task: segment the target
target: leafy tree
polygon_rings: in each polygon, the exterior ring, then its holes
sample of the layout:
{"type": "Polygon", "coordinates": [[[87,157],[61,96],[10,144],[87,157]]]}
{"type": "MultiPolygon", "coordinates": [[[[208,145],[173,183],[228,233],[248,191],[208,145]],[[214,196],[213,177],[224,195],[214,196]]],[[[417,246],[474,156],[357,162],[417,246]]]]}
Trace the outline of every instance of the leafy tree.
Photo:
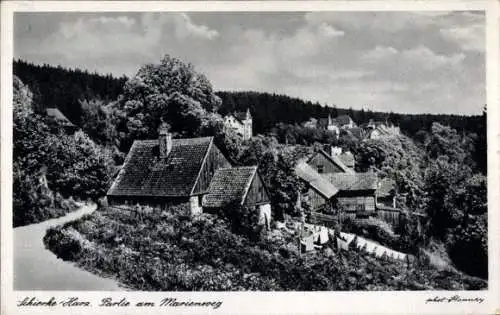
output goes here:
{"type": "Polygon", "coordinates": [[[463,216],[463,208],[461,203],[457,204],[459,196],[464,196],[463,184],[467,178],[472,175],[470,169],[455,162],[450,163],[447,158],[442,157],[430,165],[425,174],[425,190],[427,193],[427,198],[426,205],[427,213],[431,220],[431,233],[443,241],[450,230],[459,223],[463,216]]]}
{"type": "Polygon", "coordinates": [[[124,112],[124,121],[118,124],[119,132],[125,133],[121,149],[127,151],[133,140],[155,137],[157,133],[157,128],[162,120],[169,123],[174,131],[184,136],[198,136],[201,132],[200,127],[208,114],[217,110],[220,104],[220,100],[214,93],[211,85],[205,76],[195,71],[194,67],[190,64],[185,63],[178,59],[167,55],[157,64],[148,64],[140,68],[136,75],[125,84],[123,93],[115,106],[124,112]]]}
{"type": "Polygon", "coordinates": [[[478,276],[485,279],[488,277],[488,264],[487,223],[487,217],[486,213],[481,215],[473,216],[468,216],[467,223],[456,227],[453,232],[449,234],[449,248],[450,256],[457,267],[471,275],[478,276]]]}
{"type": "Polygon", "coordinates": [[[107,105],[103,101],[94,99],[95,100],[82,100],[80,103],[82,110],[82,122],[81,126],[83,131],[93,140],[101,144],[109,144],[114,145],[117,138],[118,137],[115,124],[116,117],[113,117],[116,112],[111,109],[111,104],[107,105]]]}

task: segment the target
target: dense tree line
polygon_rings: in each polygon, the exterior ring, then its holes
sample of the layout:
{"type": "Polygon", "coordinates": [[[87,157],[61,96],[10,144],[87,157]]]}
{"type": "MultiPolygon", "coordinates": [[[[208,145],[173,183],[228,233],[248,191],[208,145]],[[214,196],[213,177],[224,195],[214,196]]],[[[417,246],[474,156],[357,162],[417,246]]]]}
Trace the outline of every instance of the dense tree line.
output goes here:
{"type": "Polygon", "coordinates": [[[74,124],[80,124],[81,112],[80,100],[100,99],[106,101],[115,100],[122,91],[126,79],[125,77],[117,78],[109,74],[105,75],[94,73],[90,73],[85,70],[64,68],[60,66],[42,65],[37,65],[21,60],[15,60],[13,64],[13,74],[20,78],[23,83],[27,85],[33,94],[33,98],[36,112],[40,112],[49,107],[58,107],[74,124]]]}

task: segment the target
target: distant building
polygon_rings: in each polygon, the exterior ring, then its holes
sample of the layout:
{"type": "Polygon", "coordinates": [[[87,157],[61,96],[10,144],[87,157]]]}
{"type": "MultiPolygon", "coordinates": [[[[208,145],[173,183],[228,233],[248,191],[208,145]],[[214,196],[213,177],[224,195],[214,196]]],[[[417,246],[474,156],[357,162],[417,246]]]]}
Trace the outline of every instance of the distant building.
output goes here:
{"type": "Polygon", "coordinates": [[[317,128],[334,132],[337,136],[339,135],[340,131],[340,129],[336,119],[332,118],[329,114],[327,118],[320,118],[318,121],[318,123],[317,128]]]}
{"type": "Polygon", "coordinates": [[[59,122],[68,133],[73,133],[79,128],[71,122],[58,108],[47,108],[46,111],[47,116],[59,122]]]}
{"type": "Polygon", "coordinates": [[[314,129],[318,128],[318,120],[314,118],[310,118],[309,120],[302,123],[302,126],[306,128],[314,129]]]}
{"type": "Polygon", "coordinates": [[[366,138],[371,139],[382,139],[394,137],[400,135],[400,128],[391,123],[369,120],[371,121],[367,124],[366,131],[366,138]]]}
{"type": "Polygon", "coordinates": [[[232,204],[237,203],[243,206],[257,209],[259,213],[259,224],[270,230],[271,208],[269,193],[266,188],[262,179],[257,170],[257,166],[248,166],[246,167],[222,168],[217,170],[214,175],[207,191],[202,200],[202,204],[203,208],[210,212],[210,209],[219,209],[232,204]]]}
{"type": "Polygon", "coordinates": [[[346,128],[348,129],[353,128],[358,126],[356,124],[349,115],[341,115],[336,118],[336,121],[339,127],[344,129],[346,128]]]}
{"type": "Polygon", "coordinates": [[[213,137],[209,137],[185,139],[172,139],[172,135],[163,125],[159,130],[159,138],[154,140],[135,140],[120,171],[107,194],[108,204],[113,205],[126,204],[133,205],[138,204],[156,207],[167,208],[172,205],[185,204],[189,209],[191,214],[196,214],[202,212],[201,201],[202,197],[207,191],[211,181],[216,171],[221,168],[232,167],[214,143],[213,137]]]}
{"type": "Polygon", "coordinates": [[[245,113],[240,112],[227,115],[224,119],[224,124],[225,128],[231,129],[238,134],[245,140],[251,139],[253,135],[253,122],[251,114],[249,108],[245,113]]]}
{"type": "Polygon", "coordinates": [[[364,139],[366,134],[365,135],[365,131],[362,128],[358,127],[352,127],[354,128],[345,129],[347,133],[351,134],[354,137],[360,140],[364,139]]]}

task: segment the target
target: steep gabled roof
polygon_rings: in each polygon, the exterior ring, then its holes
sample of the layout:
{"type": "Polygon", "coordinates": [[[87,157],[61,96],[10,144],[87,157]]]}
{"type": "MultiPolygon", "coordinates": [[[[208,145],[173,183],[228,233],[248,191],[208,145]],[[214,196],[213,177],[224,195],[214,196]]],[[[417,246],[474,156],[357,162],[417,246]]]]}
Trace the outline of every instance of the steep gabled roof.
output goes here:
{"type": "Polygon", "coordinates": [[[48,108],[47,107],[46,112],[49,117],[52,117],[61,122],[64,124],[74,126],[74,124],[57,108],[48,108]]]}
{"type": "Polygon", "coordinates": [[[328,153],[321,149],[321,150],[318,151],[309,158],[307,162],[308,162],[313,159],[316,154],[322,154],[329,160],[336,165],[344,172],[353,173],[353,170],[345,165],[339,157],[334,155],[334,156],[329,155],[328,153]]]}
{"type": "Polygon", "coordinates": [[[354,128],[350,128],[349,131],[354,136],[358,138],[362,138],[364,134],[364,130],[362,128],[358,127],[352,127],[354,128]]]}
{"type": "Polygon", "coordinates": [[[345,125],[349,124],[352,120],[350,116],[348,115],[341,115],[337,117],[336,116],[336,121],[341,125],[345,125]]]}
{"type": "Polygon", "coordinates": [[[203,196],[202,203],[202,207],[219,208],[230,204],[233,202],[238,202],[243,204],[251,184],[255,176],[257,176],[257,166],[249,166],[247,167],[221,168],[216,171],[211,181],[207,194],[203,196]]]}
{"type": "Polygon", "coordinates": [[[325,130],[328,125],[328,118],[319,118],[317,122],[317,123],[320,128],[324,128],[325,128],[325,130]]]}
{"type": "Polygon", "coordinates": [[[298,177],[305,181],[316,191],[325,198],[330,199],[340,190],[314,170],[311,166],[304,162],[299,162],[295,168],[295,172],[298,177]]]}
{"type": "Polygon", "coordinates": [[[172,139],[172,148],[170,154],[164,159],[159,159],[159,149],[158,140],[136,140],[133,144],[128,154],[124,164],[113,184],[109,190],[107,195],[130,196],[157,196],[170,197],[189,196],[198,178],[198,175],[205,160],[205,158],[213,141],[213,137],[206,137],[202,138],[180,139],[172,139]]]}
{"type": "Polygon", "coordinates": [[[367,172],[365,173],[335,173],[323,174],[323,176],[329,180],[333,185],[337,187],[342,191],[368,190],[375,190],[377,187],[377,175],[372,172],[367,172]]]}
{"type": "Polygon", "coordinates": [[[246,113],[244,112],[236,112],[232,114],[235,118],[241,122],[245,120],[246,118],[246,113]]]}

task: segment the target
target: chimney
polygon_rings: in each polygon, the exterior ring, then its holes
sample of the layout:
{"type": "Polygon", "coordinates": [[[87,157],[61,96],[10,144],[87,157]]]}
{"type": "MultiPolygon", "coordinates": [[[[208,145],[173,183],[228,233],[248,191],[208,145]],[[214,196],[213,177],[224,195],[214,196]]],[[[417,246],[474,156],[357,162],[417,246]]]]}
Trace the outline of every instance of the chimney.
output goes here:
{"type": "Polygon", "coordinates": [[[159,152],[160,158],[165,158],[170,154],[172,147],[172,135],[169,131],[169,127],[167,123],[162,123],[159,128],[159,152]]]}
{"type": "Polygon", "coordinates": [[[342,154],[342,148],[340,147],[335,146],[331,146],[331,156],[334,156],[342,154]]]}

